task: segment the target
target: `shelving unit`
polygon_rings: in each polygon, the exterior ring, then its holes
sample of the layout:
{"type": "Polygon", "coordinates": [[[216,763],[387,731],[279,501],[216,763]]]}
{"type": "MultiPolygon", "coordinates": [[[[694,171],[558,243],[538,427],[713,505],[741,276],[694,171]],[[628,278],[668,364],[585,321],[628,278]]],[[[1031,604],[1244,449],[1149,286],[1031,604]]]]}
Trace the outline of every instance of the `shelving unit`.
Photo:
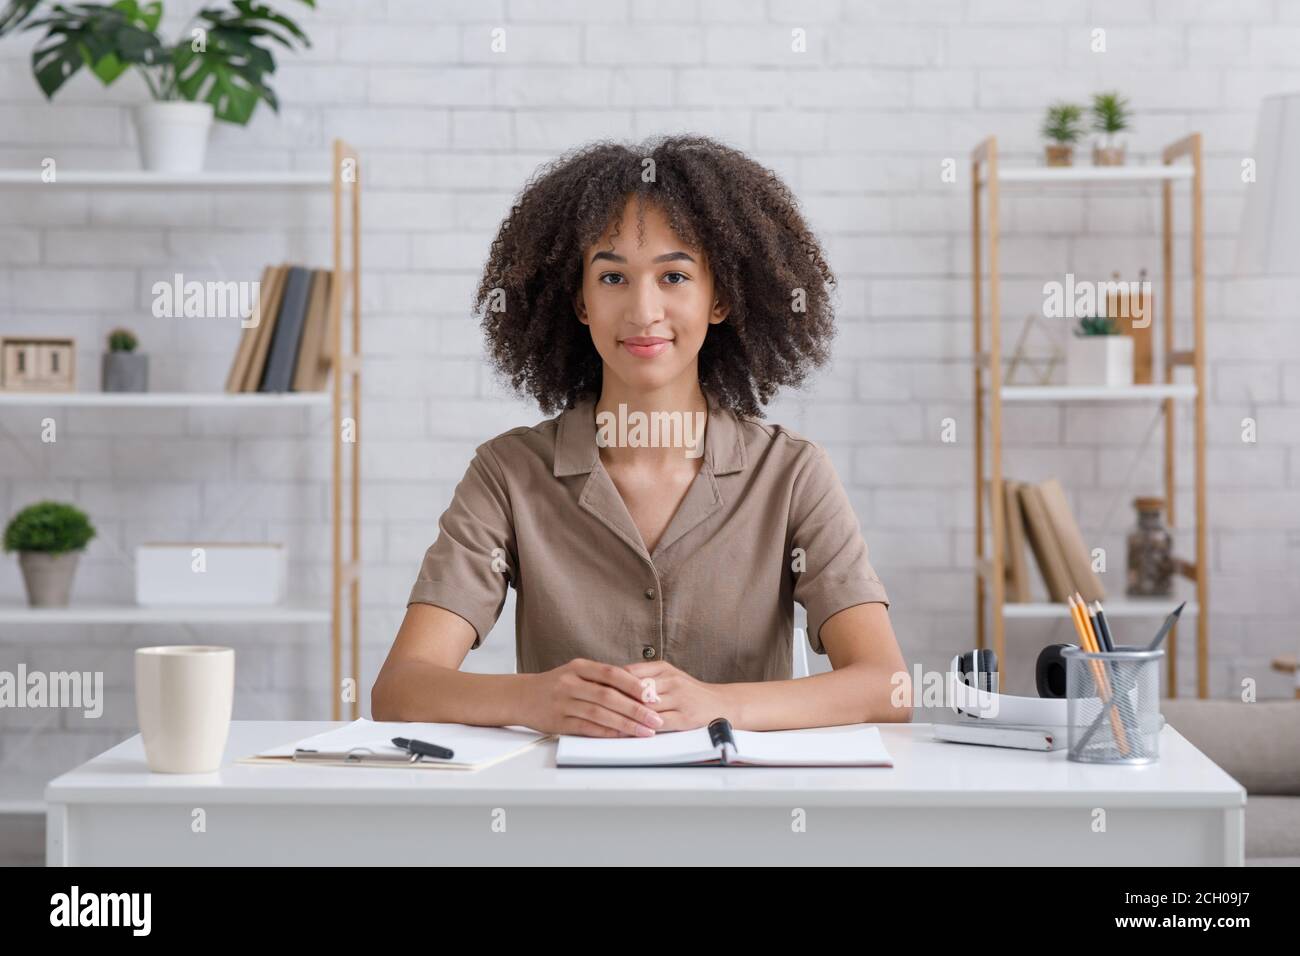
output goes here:
{"type": "Polygon", "coordinates": [[[350,638],[350,674],[358,685],[350,703],[351,719],[360,717],[360,402],[361,380],[360,298],[360,161],[357,152],[342,140],[333,141],[330,170],[323,171],[241,171],[174,174],[139,171],[58,171],[54,182],[46,182],[37,169],[0,170],[0,188],[36,188],[48,190],[127,189],[249,190],[330,189],[332,204],[332,280],[329,306],[332,329],[333,376],[329,392],[233,393],[218,392],[80,393],[0,392],[0,408],[36,407],[41,408],[95,407],[120,409],[214,407],[261,411],[279,408],[330,406],[332,432],[331,505],[332,594],[328,610],[293,602],[269,607],[144,607],[124,604],[76,603],[64,608],[33,608],[23,605],[0,606],[0,623],[25,625],[80,624],[252,623],[330,625],[332,683],[331,718],[341,720],[345,596],[350,638]],[[345,296],[350,296],[351,321],[346,346],[342,319],[345,296]],[[348,494],[349,549],[344,553],[344,491],[348,494]],[[344,441],[344,424],[351,418],[351,441],[344,441]]]}
{"type": "MultiPolygon", "coordinates": [[[[1000,168],[995,136],[985,139],[972,151],[972,280],[975,435],[975,514],[977,647],[985,648],[990,617],[994,649],[1005,671],[1005,619],[1068,619],[1068,607],[1055,603],[1005,603],[1005,557],[1003,496],[987,492],[1002,485],[1002,404],[1024,402],[1160,402],[1164,431],[1164,478],[1168,525],[1175,529],[1175,403],[1193,402],[1195,561],[1176,560],[1177,574],[1194,582],[1196,601],[1188,603],[1181,619],[1196,618],[1197,696],[1208,697],[1208,561],[1205,470],[1206,386],[1204,293],[1204,247],[1202,142],[1200,134],[1193,134],[1165,148],[1160,164],[1118,167],[1000,168]],[[1091,386],[1009,386],[1002,383],[999,281],[999,201],[1002,187],[1022,184],[1046,187],[1092,183],[1159,184],[1162,192],[1162,353],[1163,382],[1110,388],[1091,386]],[[1174,274],[1173,189],[1177,182],[1190,182],[1192,279],[1192,349],[1178,351],[1174,346],[1173,278],[1174,274]],[[1192,384],[1173,382],[1178,367],[1192,368],[1192,384]],[[984,244],[987,239],[987,312],[984,307],[984,244]],[[989,432],[987,462],[984,433],[986,418],[989,432]],[[988,343],[984,342],[984,316],[988,318],[988,343]],[[986,527],[992,543],[986,557],[986,527]]],[[[1176,599],[1129,599],[1116,596],[1105,602],[1107,616],[1162,619],[1180,602],[1176,599]]],[[[1167,690],[1177,697],[1177,627],[1166,638],[1167,690]]]]}

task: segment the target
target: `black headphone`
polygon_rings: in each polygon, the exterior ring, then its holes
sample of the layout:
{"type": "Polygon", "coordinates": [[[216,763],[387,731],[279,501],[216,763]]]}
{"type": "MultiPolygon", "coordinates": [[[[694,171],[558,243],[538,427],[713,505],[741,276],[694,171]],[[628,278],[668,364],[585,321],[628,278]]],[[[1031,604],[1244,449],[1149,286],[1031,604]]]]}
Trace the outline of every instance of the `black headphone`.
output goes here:
{"type": "MultiPolygon", "coordinates": [[[[1052,644],[1043,648],[1037,659],[1035,673],[1037,694],[1040,698],[1061,699],[1066,698],[1066,675],[1063,651],[1069,648],[1078,648],[1073,644],[1052,644]]],[[[958,679],[975,689],[998,693],[998,665],[996,653],[992,649],[970,650],[957,658],[958,679]]]]}
{"type": "Polygon", "coordinates": [[[957,660],[958,677],[962,682],[976,689],[994,693],[998,693],[998,662],[996,652],[990,649],[970,650],[962,655],[957,660]]]}
{"type": "Polygon", "coordinates": [[[1038,657],[1036,665],[1036,686],[1039,697],[1061,699],[1066,697],[1066,672],[1063,651],[1069,648],[1078,649],[1076,644],[1052,644],[1043,648],[1038,657]]]}

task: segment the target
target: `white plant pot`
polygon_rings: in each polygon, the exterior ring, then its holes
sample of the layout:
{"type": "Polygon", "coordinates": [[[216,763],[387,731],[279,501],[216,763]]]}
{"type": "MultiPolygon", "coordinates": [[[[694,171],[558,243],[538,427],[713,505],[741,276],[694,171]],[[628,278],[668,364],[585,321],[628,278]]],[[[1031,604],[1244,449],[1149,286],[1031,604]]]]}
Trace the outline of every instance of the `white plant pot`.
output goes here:
{"type": "Polygon", "coordinates": [[[143,169],[155,172],[190,173],[202,171],[208,135],[213,119],[213,109],[211,104],[203,102],[168,101],[153,102],[135,107],[135,121],[143,169]]]}
{"type": "Polygon", "coordinates": [[[1070,336],[1067,346],[1067,381],[1068,385],[1121,386],[1133,384],[1133,339],[1129,335],[1070,336]]]}

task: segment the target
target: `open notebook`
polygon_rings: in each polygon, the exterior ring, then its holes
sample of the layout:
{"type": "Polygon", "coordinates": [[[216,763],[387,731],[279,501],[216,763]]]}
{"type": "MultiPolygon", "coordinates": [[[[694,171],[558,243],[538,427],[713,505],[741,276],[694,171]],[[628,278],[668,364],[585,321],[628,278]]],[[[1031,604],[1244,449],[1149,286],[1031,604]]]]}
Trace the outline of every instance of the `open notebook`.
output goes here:
{"type": "Polygon", "coordinates": [[[654,737],[598,738],[565,735],[560,737],[557,752],[557,766],[680,766],[703,765],[812,767],[893,767],[893,762],[882,741],[877,727],[857,725],[799,730],[758,732],[734,730],[726,719],[720,717],[706,727],[688,731],[658,733],[654,737]]]}
{"type": "Polygon", "coordinates": [[[475,770],[499,763],[551,736],[521,727],[485,727],[446,723],[374,722],[363,718],[343,727],[274,747],[238,761],[256,763],[349,765],[475,770]],[[453,758],[443,759],[424,757],[413,763],[409,753],[390,742],[395,737],[417,739],[453,750],[453,758]]]}

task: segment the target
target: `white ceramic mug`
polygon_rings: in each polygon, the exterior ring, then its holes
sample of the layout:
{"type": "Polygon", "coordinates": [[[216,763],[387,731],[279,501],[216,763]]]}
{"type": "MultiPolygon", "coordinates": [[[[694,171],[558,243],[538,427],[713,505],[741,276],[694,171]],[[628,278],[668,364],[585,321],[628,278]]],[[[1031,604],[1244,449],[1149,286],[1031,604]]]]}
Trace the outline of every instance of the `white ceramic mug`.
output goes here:
{"type": "Polygon", "coordinates": [[[150,771],[168,773],[206,773],[219,769],[228,736],[233,705],[235,652],[232,647],[179,645],[138,648],[135,655],[135,672],[137,715],[150,771]]]}

